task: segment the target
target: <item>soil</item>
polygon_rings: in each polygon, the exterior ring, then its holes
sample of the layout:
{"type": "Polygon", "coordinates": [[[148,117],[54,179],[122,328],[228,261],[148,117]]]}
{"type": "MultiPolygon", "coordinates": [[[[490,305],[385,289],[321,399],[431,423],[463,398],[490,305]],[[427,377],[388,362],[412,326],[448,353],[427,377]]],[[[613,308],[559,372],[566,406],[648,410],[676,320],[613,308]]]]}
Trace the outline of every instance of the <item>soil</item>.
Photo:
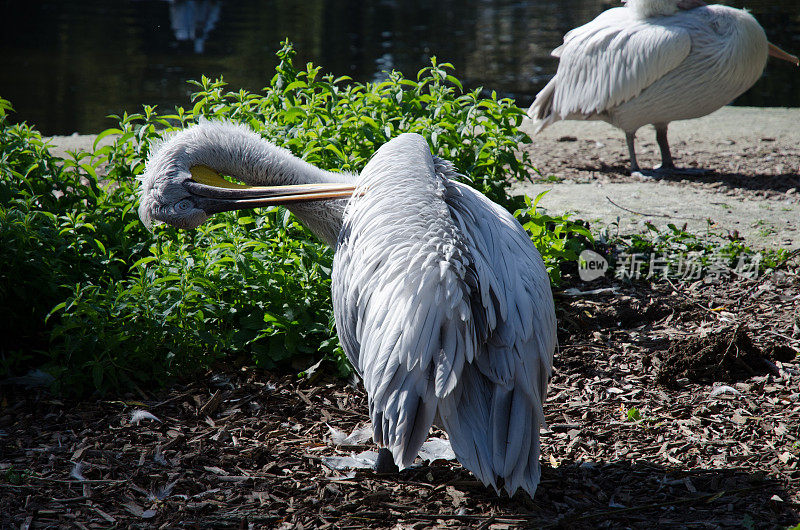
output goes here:
{"type": "Polygon", "coordinates": [[[370,443],[336,447],[329,439],[329,425],[347,433],[369,421],[363,387],[320,375],[308,379],[229,366],[164,391],[78,401],[57,399],[45,392],[6,386],[0,406],[0,527],[33,527],[182,526],[315,528],[544,527],[785,527],[800,522],[800,341],[800,276],[796,261],[759,278],[715,283],[705,280],[688,285],[669,283],[623,283],[602,279],[587,285],[568,277],[572,289],[556,292],[560,345],[545,410],[550,428],[542,432],[542,480],[533,499],[521,492],[511,499],[483,486],[454,460],[421,464],[395,475],[379,475],[370,470],[334,471],[320,462],[323,456],[346,455],[374,448],[370,443]],[[135,421],[136,410],[146,410],[157,418],[135,421]]]}
{"type": "MultiPolygon", "coordinates": [[[[763,351],[754,345],[748,334],[742,327],[703,337],[692,337],[674,342],[666,352],[656,352],[657,366],[655,377],[656,383],[673,388],[678,386],[677,381],[682,378],[687,378],[692,381],[710,384],[716,381],[725,382],[743,381],[753,376],[766,374],[775,371],[774,365],[763,351]]],[[[793,356],[783,360],[792,361],[793,356]]]]}
{"type": "MultiPolygon", "coordinates": [[[[335,471],[322,464],[322,456],[347,455],[374,448],[369,442],[346,447],[331,444],[329,426],[349,433],[369,420],[362,386],[326,377],[324,368],[307,378],[224,365],[200,378],[178,382],[170,389],[76,401],[56,398],[44,391],[8,385],[0,387],[0,528],[74,527],[397,528],[463,527],[658,528],[785,527],[800,523],[800,270],[797,253],[780,266],[756,278],[703,278],[692,283],[626,282],[604,277],[587,284],[570,275],[556,297],[560,344],[545,409],[549,427],[542,432],[542,479],[533,500],[521,492],[511,499],[486,488],[453,460],[418,465],[395,475],[379,475],[370,470],[335,471]]],[[[714,181],[636,181],[624,172],[626,158],[620,149],[582,162],[585,139],[564,142],[556,138],[535,145],[544,169],[573,180],[552,187],[630,184],[661,190],[649,204],[655,207],[664,189],[756,201],[798,204],[785,187],[796,186],[798,143],[764,142],[778,147],[784,169],[758,166],[760,158],[736,154],[712,156],[716,143],[704,148],[701,162],[719,168],[714,181]],[[738,159],[755,165],[724,173],[738,159]]],[[[674,134],[677,158],[684,161],[689,143],[682,147],[674,134]]]]}

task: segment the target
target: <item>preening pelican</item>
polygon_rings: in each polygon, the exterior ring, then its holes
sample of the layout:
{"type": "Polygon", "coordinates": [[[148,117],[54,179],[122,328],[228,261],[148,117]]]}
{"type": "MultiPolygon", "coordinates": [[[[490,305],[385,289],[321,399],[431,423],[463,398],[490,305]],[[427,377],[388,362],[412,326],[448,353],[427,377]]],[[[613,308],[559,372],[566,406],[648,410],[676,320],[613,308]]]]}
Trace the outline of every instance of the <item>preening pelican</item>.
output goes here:
{"type": "Polygon", "coordinates": [[[528,112],[538,132],[555,121],[567,119],[601,119],[625,131],[632,172],[639,171],[634,144],[636,130],[647,124],[654,125],[663,162],[656,170],[694,172],[675,168],[667,139],[668,122],[704,116],[726,105],[753,85],[761,75],[769,55],[800,64],[797,58],[768,42],[763,29],[747,11],[720,5],[707,5],[699,0],[627,0],[626,6],[607,10],[592,21],[567,33],[562,44],[551,53],[560,59],[557,73],[536,97],[528,112]]]}
{"type": "Polygon", "coordinates": [[[158,219],[185,228],[196,227],[215,212],[283,203],[335,250],[332,280],[332,297],[337,330],[344,351],[364,381],[375,442],[382,448],[377,467],[384,468],[393,462],[402,469],[412,463],[434,422],[447,432],[458,460],[484,483],[512,495],[520,487],[533,496],[539,480],[539,429],[545,420],[542,411],[556,344],[556,326],[552,294],[543,261],[525,231],[507,211],[456,180],[453,165],[432,155],[425,140],[417,134],[403,134],[380,147],[360,175],[325,172],[266,141],[249,129],[228,123],[205,122],[169,137],[153,151],[142,177],[139,215],[146,224],[158,219]],[[248,185],[234,189],[215,172],[237,177],[248,185]]]}

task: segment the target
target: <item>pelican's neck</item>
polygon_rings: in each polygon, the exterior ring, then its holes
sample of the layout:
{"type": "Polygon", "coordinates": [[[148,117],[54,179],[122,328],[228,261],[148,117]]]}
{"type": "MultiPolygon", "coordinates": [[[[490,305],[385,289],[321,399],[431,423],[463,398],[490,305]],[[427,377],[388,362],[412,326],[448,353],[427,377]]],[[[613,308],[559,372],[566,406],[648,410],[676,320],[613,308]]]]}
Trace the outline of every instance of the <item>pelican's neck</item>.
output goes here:
{"type": "MultiPolygon", "coordinates": [[[[248,128],[228,122],[216,122],[206,121],[178,133],[173,139],[166,140],[156,154],[155,159],[168,161],[173,167],[167,169],[166,174],[182,173],[197,165],[205,165],[222,174],[236,178],[249,185],[262,186],[274,186],[316,183],[349,183],[355,180],[354,174],[329,172],[316,167],[300,159],[287,150],[265,140],[248,128]]],[[[343,213],[346,200],[331,200],[294,204],[287,207],[319,237],[331,246],[335,246],[342,223],[343,213]]]]}
{"type": "Polygon", "coordinates": [[[627,8],[633,11],[636,18],[648,18],[658,16],[667,16],[675,14],[678,10],[677,0],[623,0],[626,4],[627,8]]]}

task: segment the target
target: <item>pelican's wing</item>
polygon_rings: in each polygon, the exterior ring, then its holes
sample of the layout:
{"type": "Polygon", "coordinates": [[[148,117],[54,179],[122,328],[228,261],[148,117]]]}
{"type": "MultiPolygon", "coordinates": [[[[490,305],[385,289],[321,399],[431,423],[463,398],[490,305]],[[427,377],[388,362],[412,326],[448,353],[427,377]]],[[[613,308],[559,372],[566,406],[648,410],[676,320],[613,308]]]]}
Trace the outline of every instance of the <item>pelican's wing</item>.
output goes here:
{"type": "Polygon", "coordinates": [[[537,96],[528,113],[537,123],[538,130],[558,119],[588,117],[606,112],[636,96],[653,83],[682,63],[691,51],[691,38],[688,31],[674,24],[675,17],[664,17],[655,21],[632,18],[628,8],[616,8],[604,12],[594,20],[567,33],[563,44],[553,51],[553,55],[560,58],[557,74],[537,96]]]}
{"type": "Polygon", "coordinates": [[[453,217],[468,243],[481,294],[474,303],[473,314],[483,311],[486,328],[478,333],[486,337],[479,345],[475,361],[463,367],[458,389],[440,401],[440,415],[459,461],[485,483],[497,487],[497,479],[503,478],[505,490],[512,496],[519,486],[533,495],[539,480],[539,427],[544,424],[543,403],[552,366],[556,340],[556,322],[548,275],[541,257],[520,225],[509,213],[470,188],[456,182],[448,182],[447,200],[453,217]]]}
{"type": "Polygon", "coordinates": [[[432,157],[422,137],[405,134],[381,148],[362,174],[359,187],[364,193],[349,203],[334,260],[333,299],[337,328],[344,350],[362,376],[367,391],[376,442],[391,449],[397,464],[405,467],[413,461],[437,412],[448,434],[459,461],[485,483],[497,487],[500,478],[511,495],[521,486],[533,495],[539,479],[539,427],[544,421],[542,409],[556,341],[553,301],[544,264],[527,235],[510,214],[470,188],[449,180],[453,172],[450,164],[432,157]]]}
{"type": "Polygon", "coordinates": [[[469,251],[452,220],[444,198],[444,184],[436,175],[432,157],[424,139],[417,135],[403,135],[382,146],[361,174],[357,191],[347,208],[334,259],[332,290],[337,329],[345,352],[362,377],[368,395],[375,442],[391,450],[399,467],[411,465],[427,435],[437,410],[437,401],[452,392],[458,383],[463,365],[474,361],[476,346],[475,324],[469,299],[477,290],[477,281],[469,263],[469,251]]]}

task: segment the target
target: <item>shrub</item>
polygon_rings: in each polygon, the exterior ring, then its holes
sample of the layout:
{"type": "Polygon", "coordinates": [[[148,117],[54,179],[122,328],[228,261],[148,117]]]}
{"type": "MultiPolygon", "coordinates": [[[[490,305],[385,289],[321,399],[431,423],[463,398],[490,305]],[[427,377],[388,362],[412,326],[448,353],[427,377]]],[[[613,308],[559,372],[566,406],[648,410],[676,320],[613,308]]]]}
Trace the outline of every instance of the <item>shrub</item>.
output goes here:
{"type": "Polygon", "coordinates": [[[507,192],[510,181],[527,177],[534,168],[526,152],[518,153],[519,143],[530,143],[530,137],[518,129],[525,113],[509,99],[498,99],[494,92],[489,98],[481,98],[480,89],[464,92],[459,81],[449,73],[453,68],[450,63],[438,63],[434,56],[431,66],[421,69],[414,80],[405,78],[400,72],[391,72],[387,80],[376,83],[353,83],[350,78],[320,75],[320,68],[309,63],[303,70],[293,65],[294,50],[287,41],[278,53],[280,62],[270,83],[261,95],[244,92],[224,92],[224,81],[204,78],[194,83],[199,91],[192,96],[194,105],[189,118],[183,113],[167,117],[185,124],[200,115],[234,120],[246,123],[265,137],[321,168],[360,171],[379,146],[401,133],[416,132],[425,137],[434,153],[453,162],[456,168],[471,179],[469,183],[500,204],[510,204],[507,192]]]}
{"type": "Polygon", "coordinates": [[[119,125],[100,134],[98,140],[113,134],[113,144],[63,160],[52,157],[39,133],[27,125],[10,126],[6,121],[7,102],[0,100],[0,240],[0,305],[7,328],[1,350],[6,373],[44,364],[62,392],[115,391],[208,367],[231,353],[265,368],[290,362],[301,368],[321,353],[336,362],[341,372],[350,370],[336,341],[329,296],[332,253],[282,209],[222,214],[192,233],[161,226],[149,235],[135,216],[136,176],[141,173],[152,142],[169,129],[187,126],[206,116],[244,122],[270,140],[325,169],[359,171],[379,145],[401,132],[417,132],[426,137],[434,152],[453,161],[458,169],[471,177],[470,183],[501,204],[512,205],[507,193],[510,178],[521,178],[534,169],[526,155],[517,156],[518,143],[531,141],[517,129],[523,114],[509,99],[482,98],[479,91],[464,92],[448,64],[434,60],[412,80],[393,71],[385,82],[360,84],[345,77],[321,76],[319,66],[294,67],[292,46],[284,42],[275,76],[261,94],[225,90],[224,80],[200,79],[189,110],[180,107],[168,114],[146,105],[141,112],[113,117],[119,125]]]}
{"type": "Polygon", "coordinates": [[[593,241],[591,233],[582,221],[573,221],[568,213],[558,216],[552,216],[540,210],[538,203],[548,191],[543,191],[533,200],[527,196],[523,197],[524,207],[516,211],[514,215],[528,233],[542,256],[552,284],[559,285],[562,280],[562,266],[567,263],[577,263],[581,251],[591,245],[593,241]]]}
{"type": "Polygon", "coordinates": [[[0,236],[0,318],[3,328],[0,338],[0,349],[4,371],[16,368],[21,362],[34,363],[39,361],[47,346],[46,315],[69,294],[70,285],[80,282],[102,280],[104,285],[122,279],[145,245],[145,233],[131,211],[130,193],[122,193],[122,187],[106,190],[99,188],[93,163],[83,153],[64,160],[53,158],[39,133],[25,124],[10,126],[7,121],[8,102],[0,99],[0,236]]]}

